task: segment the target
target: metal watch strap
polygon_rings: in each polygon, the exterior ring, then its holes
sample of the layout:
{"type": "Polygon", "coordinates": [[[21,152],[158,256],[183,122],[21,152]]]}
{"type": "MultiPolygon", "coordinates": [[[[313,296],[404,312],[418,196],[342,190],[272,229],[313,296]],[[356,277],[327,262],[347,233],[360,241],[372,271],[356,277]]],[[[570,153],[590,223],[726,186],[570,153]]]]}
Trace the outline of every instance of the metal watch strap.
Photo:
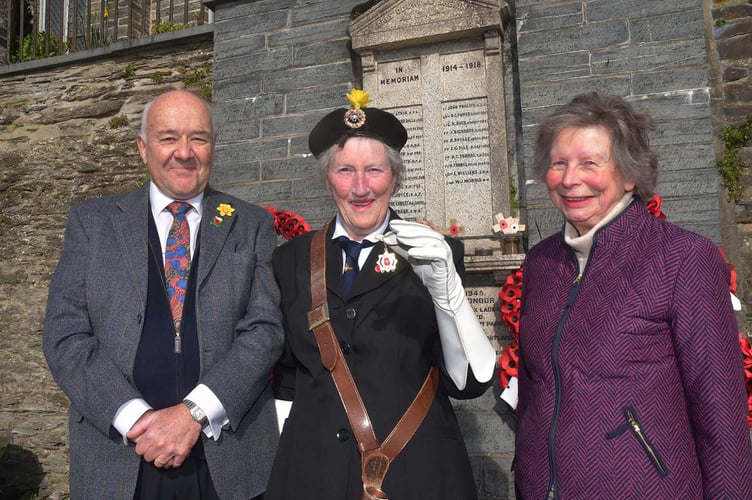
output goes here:
{"type": "Polygon", "coordinates": [[[204,411],[194,402],[188,399],[184,399],[182,402],[188,409],[191,415],[191,418],[196,422],[200,424],[202,429],[208,426],[209,423],[208,418],[204,411]]]}

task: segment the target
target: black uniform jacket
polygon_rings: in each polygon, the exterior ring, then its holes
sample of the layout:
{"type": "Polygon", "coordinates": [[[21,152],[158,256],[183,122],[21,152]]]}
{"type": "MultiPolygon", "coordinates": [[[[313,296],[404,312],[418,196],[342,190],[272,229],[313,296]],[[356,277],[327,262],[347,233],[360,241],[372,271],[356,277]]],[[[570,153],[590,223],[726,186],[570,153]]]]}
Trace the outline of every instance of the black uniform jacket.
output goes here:
{"type": "MultiPolygon", "coordinates": [[[[475,483],[464,442],[449,397],[468,399],[481,395],[491,383],[478,383],[469,371],[467,387],[460,391],[446,374],[433,304],[429,294],[406,260],[399,258],[394,272],[376,272],[377,258],[386,251],[383,243],[376,244],[359,274],[349,297],[344,294],[341,275],[342,259],[339,243],[331,238],[335,225],[331,222],[326,247],[328,302],[332,325],[368,412],[378,439],[383,441],[408,407],[419,390],[431,366],[441,367],[440,387],[427,416],[413,438],[392,463],[382,486],[391,500],[443,499],[466,500],[477,498],[475,483]]],[[[286,349],[273,375],[276,398],[293,401],[291,412],[285,424],[265,500],[359,500],[362,491],[360,457],[342,404],[330,374],[322,365],[314,336],[308,329],[307,314],[311,307],[310,286],[310,246],[313,232],[280,245],[273,257],[275,275],[281,290],[286,349]]],[[[464,272],[462,243],[448,237],[459,272],[464,272]]]]}

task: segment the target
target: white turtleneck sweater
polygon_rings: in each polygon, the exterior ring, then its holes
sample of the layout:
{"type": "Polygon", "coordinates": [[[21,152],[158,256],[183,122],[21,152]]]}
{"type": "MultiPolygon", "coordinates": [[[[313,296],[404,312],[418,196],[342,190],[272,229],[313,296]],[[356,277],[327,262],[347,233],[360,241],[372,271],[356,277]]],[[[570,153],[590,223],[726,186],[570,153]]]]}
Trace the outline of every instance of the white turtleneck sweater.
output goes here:
{"type": "Polygon", "coordinates": [[[568,221],[565,223],[564,232],[565,243],[573,249],[577,257],[579,268],[579,274],[583,273],[586,267],[593,244],[593,238],[598,229],[606,225],[622,212],[623,212],[633,199],[633,192],[626,192],[622,198],[609,212],[604,218],[595,225],[584,235],[580,235],[574,226],[568,221]]]}

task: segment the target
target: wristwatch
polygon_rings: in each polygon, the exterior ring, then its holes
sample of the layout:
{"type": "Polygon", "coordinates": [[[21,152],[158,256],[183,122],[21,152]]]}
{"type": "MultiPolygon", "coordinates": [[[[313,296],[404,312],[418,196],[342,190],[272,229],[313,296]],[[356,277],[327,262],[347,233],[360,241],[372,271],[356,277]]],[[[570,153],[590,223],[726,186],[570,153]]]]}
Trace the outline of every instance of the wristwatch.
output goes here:
{"type": "Polygon", "coordinates": [[[192,418],[194,421],[200,424],[202,429],[208,426],[209,423],[208,418],[204,411],[192,401],[185,398],[182,402],[189,410],[192,418]]]}

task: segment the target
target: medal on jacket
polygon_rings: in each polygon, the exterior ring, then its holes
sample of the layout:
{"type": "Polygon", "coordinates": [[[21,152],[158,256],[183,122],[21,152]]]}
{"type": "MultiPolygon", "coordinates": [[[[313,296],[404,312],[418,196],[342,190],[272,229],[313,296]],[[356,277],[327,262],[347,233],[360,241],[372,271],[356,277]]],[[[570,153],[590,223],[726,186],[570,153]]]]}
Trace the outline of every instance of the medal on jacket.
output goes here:
{"type": "Polygon", "coordinates": [[[397,261],[397,256],[393,253],[389,251],[388,247],[386,245],[384,250],[378,257],[377,262],[374,270],[378,273],[392,272],[396,269],[397,261]]]}

